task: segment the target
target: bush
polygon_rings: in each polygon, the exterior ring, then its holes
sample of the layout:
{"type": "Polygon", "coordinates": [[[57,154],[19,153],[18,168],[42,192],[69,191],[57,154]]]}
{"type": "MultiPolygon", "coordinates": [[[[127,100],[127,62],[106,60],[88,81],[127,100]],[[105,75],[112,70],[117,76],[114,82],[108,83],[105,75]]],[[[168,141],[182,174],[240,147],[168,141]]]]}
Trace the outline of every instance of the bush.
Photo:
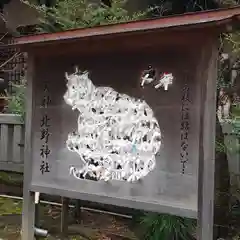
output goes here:
{"type": "Polygon", "coordinates": [[[146,17],[148,10],[144,12],[137,12],[130,14],[124,7],[127,1],[125,0],[113,0],[110,7],[104,4],[96,3],[89,3],[89,0],[58,0],[55,6],[51,7],[42,6],[34,5],[28,2],[24,2],[34,8],[38,11],[40,23],[37,27],[38,32],[57,32],[72,29],[90,27],[102,25],[111,24],[129,21],[142,19],[146,17]]]}
{"type": "Polygon", "coordinates": [[[11,113],[20,115],[23,121],[25,120],[25,111],[26,113],[25,104],[25,96],[26,88],[25,81],[24,81],[20,84],[12,84],[12,89],[13,91],[11,95],[10,94],[6,94],[9,96],[7,97],[8,101],[6,111],[7,113],[11,113]]]}
{"type": "Polygon", "coordinates": [[[164,214],[151,213],[149,214],[145,214],[142,218],[141,224],[144,229],[145,229],[144,234],[144,239],[147,240],[161,240],[159,239],[168,240],[189,240],[194,239],[193,236],[196,224],[195,220],[190,219],[172,215],[164,214]]]}

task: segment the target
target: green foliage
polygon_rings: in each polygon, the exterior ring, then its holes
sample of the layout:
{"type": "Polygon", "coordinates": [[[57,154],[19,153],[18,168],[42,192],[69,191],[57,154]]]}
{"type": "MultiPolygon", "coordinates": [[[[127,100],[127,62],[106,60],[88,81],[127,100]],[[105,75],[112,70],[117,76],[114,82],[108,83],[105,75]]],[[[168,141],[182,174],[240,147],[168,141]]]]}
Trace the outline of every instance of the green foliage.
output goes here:
{"type": "Polygon", "coordinates": [[[224,61],[221,61],[219,57],[218,66],[219,66],[218,69],[218,74],[217,85],[217,89],[220,90],[222,88],[226,89],[230,89],[231,87],[231,82],[230,77],[229,66],[224,63],[224,61]]]}
{"type": "Polygon", "coordinates": [[[220,152],[218,153],[222,152],[226,152],[226,148],[225,144],[220,141],[216,140],[215,142],[215,146],[216,152],[220,152]]]}
{"type": "Polygon", "coordinates": [[[183,14],[187,12],[194,12],[206,10],[215,9],[219,8],[219,1],[221,0],[216,1],[216,0],[174,0],[153,0],[153,2],[159,2],[158,5],[166,4],[166,3],[171,6],[167,11],[165,11],[164,15],[168,15],[183,14]]]}
{"type": "Polygon", "coordinates": [[[188,240],[193,239],[193,234],[196,227],[196,225],[195,220],[190,219],[177,216],[170,215],[164,214],[151,213],[149,214],[145,214],[142,218],[141,224],[145,231],[144,239],[147,240],[162,240],[160,239],[167,240],[188,240]]]}
{"type": "Polygon", "coordinates": [[[14,200],[6,198],[0,197],[0,216],[7,215],[17,214],[21,214],[22,210],[22,203],[20,201],[16,200],[14,200]]]}
{"type": "Polygon", "coordinates": [[[22,84],[12,84],[12,88],[13,92],[10,96],[8,93],[8,102],[6,112],[9,113],[17,114],[21,116],[23,122],[25,119],[25,97],[26,87],[25,82],[20,83],[22,84]]]}
{"type": "Polygon", "coordinates": [[[144,12],[137,12],[130,14],[124,7],[127,1],[125,0],[113,0],[110,8],[106,5],[98,3],[89,3],[89,0],[59,0],[54,7],[39,6],[31,4],[28,2],[24,2],[37,10],[39,14],[40,23],[36,29],[40,32],[57,32],[72,29],[90,27],[117,23],[124,22],[141,19],[145,18],[148,11],[144,12]]]}
{"type": "Polygon", "coordinates": [[[240,32],[238,31],[239,32],[235,32],[228,34],[225,35],[225,39],[232,48],[233,53],[237,54],[238,56],[240,53],[240,32]]]}
{"type": "Polygon", "coordinates": [[[22,186],[23,184],[23,174],[19,173],[15,173],[11,172],[0,171],[0,182],[5,184],[18,186],[22,186]]]}

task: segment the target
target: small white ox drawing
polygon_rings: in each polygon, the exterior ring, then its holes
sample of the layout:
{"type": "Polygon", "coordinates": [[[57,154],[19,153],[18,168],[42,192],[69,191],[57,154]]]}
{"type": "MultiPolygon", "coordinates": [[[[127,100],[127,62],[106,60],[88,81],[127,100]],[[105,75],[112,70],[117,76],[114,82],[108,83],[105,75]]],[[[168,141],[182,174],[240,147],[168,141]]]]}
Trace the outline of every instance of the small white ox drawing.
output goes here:
{"type": "Polygon", "coordinates": [[[173,84],[173,80],[174,78],[172,73],[168,73],[164,72],[165,73],[160,74],[160,78],[158,80],[157,74],[157,70],[155,69],[150,65],[149,65],[147,70],[145,70],[142,72],[141,81],[141,87],[144,87],[144,85],[152,83],[155,85],[155,89],[160,89],[158,88],[163,87],[165,91],[167,91],[169,86],[173,84]],[[157,83],[157,84],[155,83],[156,81],[157,83]]]}
{"type": "Polygon", "coordinates": [[[125,94],[119,93],[112,88],[108,87],[96,87],[90,79],[87,71],[82,72],[77,69],[74,73],[70,75],[66,73],[67,85],[67,90],[64,96],[64,101],[74,109],[79,111],[79,116],[77,122],[77,129],[74,133],[69,133],[66,145],[69,150],[78,154],[81,161],[78,166],[70,166],[70,174],[79,179],[91,179],[96,181],[101,180],[107,181],[112,180],[117,180],[133,182],[143,178],[147,175],[154,169],[156,164],[155,157],[161,146],[161,134],[158,122],[154,115],[152,110],[145,101],[131,97],[125,94]]]}
{"type": "Polygon", "coordinates": [[[166,92],[168,90],[168,86],[172,84],[173,82],[173,75],[170,73],[163,73],[163,74],[159,80],[157,85],[155,85],[156,90],[157,89],[161,87],[163,87],[166,92]]]}

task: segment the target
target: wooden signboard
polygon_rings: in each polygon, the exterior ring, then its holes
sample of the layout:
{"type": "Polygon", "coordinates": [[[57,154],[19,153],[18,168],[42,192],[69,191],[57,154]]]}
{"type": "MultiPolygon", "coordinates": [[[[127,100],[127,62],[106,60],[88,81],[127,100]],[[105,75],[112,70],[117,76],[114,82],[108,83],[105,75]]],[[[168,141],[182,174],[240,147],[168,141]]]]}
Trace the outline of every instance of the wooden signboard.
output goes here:
{"type": "MultiPolygon", "coordinates": [[[[176,70],[177,63],[169,59],[169,65],[165,66],[167,57],[159,52],[129,57],[127,52],[117,56],[113,59],[103,55],[93,58],[84,57],[84,63],[80,58],[73,61],[83,68],[89,70],[89,82],[93,83],[95,87],[91,97],[86,96],[91,88],[84,79],[84,74],[79,73],[68,76],[69,80],[65,79],[65,72],[74,73],[75,69],[68,64],[70,59],[49,59],[37,62],[35,101],[33,116],[33,163],[31,184],[34,191],[45,192],[58,195],[130,207],[162,212],[169,212],[179,215],[196,217],[197,209],[197,173],[199,153],[200,86],[195,79],[194,73],[181,73],[182,66],[176,70]],[[171,71],[175,77],[167,91],[163,88],[155,89],[155,82],[141,86],[141,72],[150,63],[159,71],[163,70],[171,71]],[[64,96],[71,101],[70,94],[74,95],[76,90],[76,102],[67,104],[64,96]],[[80,96],[83,91],[87,91],[85,98],[80,96]],[[81,107],[72,110],[74,104],[81,107]]],[[[179,58],[178,53],[174,53],[175,60],[179,58]]],[[[186,66],[191,62],[188,60],[186,66]]]]}
{"type": "MultiPolygon", "coordinates": [[[[214,25],[197,24],[196,14],[177,18],[168,18],[168,25],[172,23],[173,29],[163,29],[167,23],[166,19],[151,20],[126,24],[79,30],[56,34],[50,34],[21,38],[16,42],[29,52],[28,93],[28,108],[26,146],[24,203],[23,232],[25,240],[32,239],[33,217],[31,218],[33,192],[39,192],[156,212],[172,214],[199,219],[199,239],[212,240],[212,228],[214,181],[215,100],[217,45],[218,28],[214,25]],[[184,19],[182,25],[194,25],[195,29],[178,27],[180,19],[184,19]],[[155,26],[154,32],[149,26],[155,26]]],[[[233,16],[240,9],[228,12],[224,11],[210,13],[218,22],[221,16],[233,16]]],[[[202,13],[201,19],[208,17],[202,13]]]]}

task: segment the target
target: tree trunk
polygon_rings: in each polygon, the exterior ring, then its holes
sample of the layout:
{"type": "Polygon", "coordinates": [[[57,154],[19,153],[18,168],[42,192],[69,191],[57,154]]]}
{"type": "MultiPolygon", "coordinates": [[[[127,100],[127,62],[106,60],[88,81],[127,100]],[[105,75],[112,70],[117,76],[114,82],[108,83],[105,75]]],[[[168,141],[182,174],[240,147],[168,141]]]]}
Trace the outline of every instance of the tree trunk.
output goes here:
{"type": "MultiPolygon", "coordinates": [[[[216,151],[215,164],[215,203],[214,222],[215,226],[214,233],[214,239],[227,237],[229,228],[229,214],[230,192],[230,176],[227,156],[225,152],[220,152],[216,151]]],[[[218,119],[217,117],[216,126],[216,141],[220,142],[224,145],[224,136],[222,130],[222,128],[218,119]]]]}

